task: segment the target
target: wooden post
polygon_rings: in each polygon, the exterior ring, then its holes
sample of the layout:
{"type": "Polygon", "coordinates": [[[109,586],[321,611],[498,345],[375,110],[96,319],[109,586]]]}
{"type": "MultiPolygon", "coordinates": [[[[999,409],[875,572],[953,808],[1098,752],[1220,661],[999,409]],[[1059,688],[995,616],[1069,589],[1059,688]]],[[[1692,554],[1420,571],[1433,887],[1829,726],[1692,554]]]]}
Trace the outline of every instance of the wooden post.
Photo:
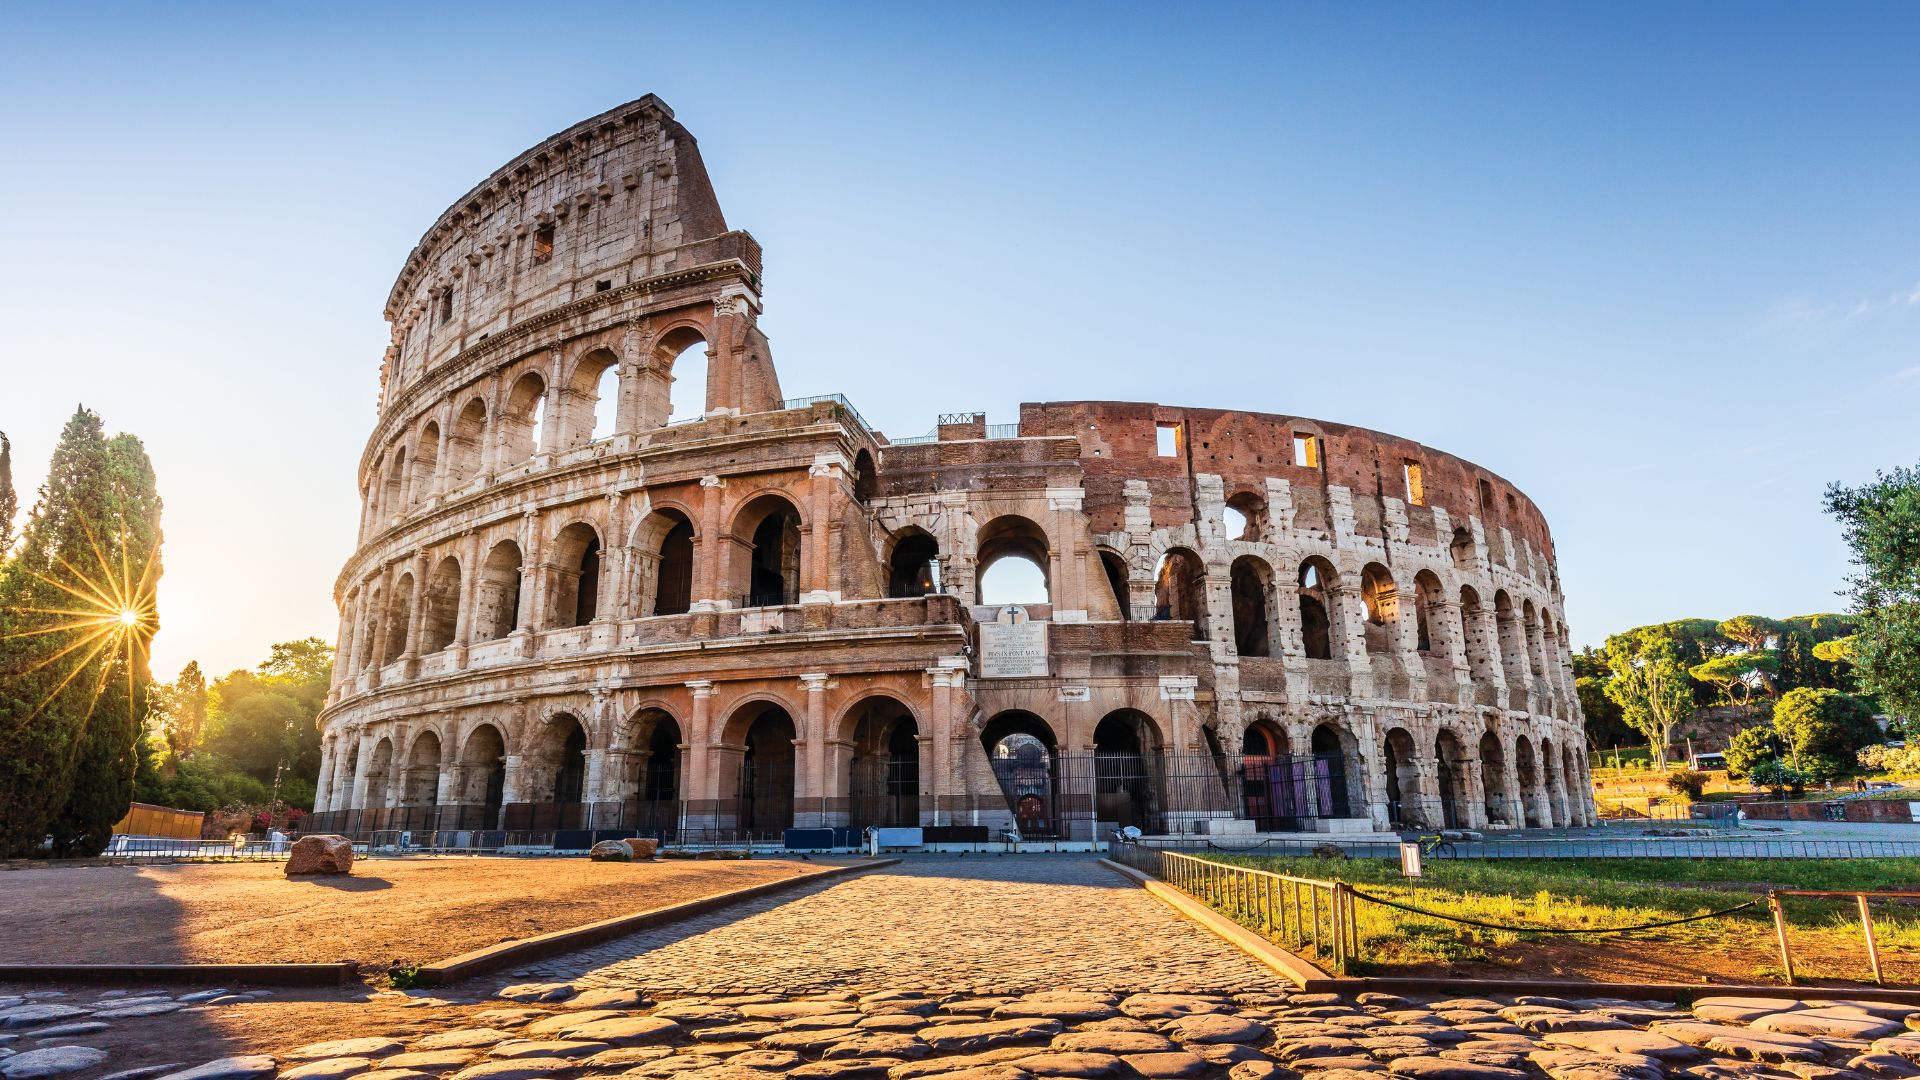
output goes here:
{"type": "Polygon", "coordinates": [[[1794,984],[1794,973],[1789,948],[1785,917],[1782,903],[1777,893],[1769,893],[1769,903],[1773,916],[1786,981],[1788,985],[1794,984]]]}
{"type": "Polygon", "coordinates": [[[1866,894],[1855,894],[1861,919],[1868,957],[1876,984],[1884,984],[1880,962],[1878,956],[1873,925],[1866,894]]]}

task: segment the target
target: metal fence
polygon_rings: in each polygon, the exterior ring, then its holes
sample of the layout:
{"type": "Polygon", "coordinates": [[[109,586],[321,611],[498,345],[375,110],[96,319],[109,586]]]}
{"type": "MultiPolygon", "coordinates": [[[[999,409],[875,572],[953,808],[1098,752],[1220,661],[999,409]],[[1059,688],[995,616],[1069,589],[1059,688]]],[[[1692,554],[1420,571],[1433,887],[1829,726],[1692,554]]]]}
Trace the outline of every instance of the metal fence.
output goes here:
{"type": "Polygon", "coordinates": [[[259,861],[286,860],[291,847],[291,839],[269,840],[245,837],[238,843],[230,839],[206,839],[118,834],[113,836],[99,858],[110,861],[220,860],[259,861]]]}
{"type": "MultiPolygon", "coordinates": [[[[1572,837],[1561,839],[1525,839],[1452,842],[1427,858],[1506,859],[1634,858],[1639,859],[1807,859],[1920,858],[1920,841],[1783,840],[1732,838],[1656,838],[1572,837]]],[[[1330,835],[1326,840],[1264,839],[1143,839],[1140,843],[1159,850],[1249,854],[1288,857],[1314,856],[1333,846],[1348,858],[1400,859],[1399,840],[1344,841],[1330,835]]]]}
{"type": "Polygon", "coordinates": [[[1270,940],[1330,964],[1334,972],[1344,974],[1358,953],[1359,941],[1351,891],[1343,882],[1295,876],[1218,862],[1169,851],[1127,844],[1114,847],[1111,857],[1157,877],[1270,940]]]}

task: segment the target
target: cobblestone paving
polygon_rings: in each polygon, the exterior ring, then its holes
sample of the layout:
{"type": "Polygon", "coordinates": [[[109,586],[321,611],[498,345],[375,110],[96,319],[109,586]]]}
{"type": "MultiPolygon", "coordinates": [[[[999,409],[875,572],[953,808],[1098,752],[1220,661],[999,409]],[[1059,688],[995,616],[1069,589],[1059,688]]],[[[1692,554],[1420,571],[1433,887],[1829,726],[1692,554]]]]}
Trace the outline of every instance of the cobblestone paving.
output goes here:
{"type": "Polygon", "coordinates": [[[1047,988],[1236,992],[1283,988],[1273,971],[1173,913],[1165,905],[1088,857],[1064,855],[990,856],[913,856],[898,865],[635,935],[526,970],[526,978],[663,991],[719,993],[895,989],[1018,992],[1047,988]]]}

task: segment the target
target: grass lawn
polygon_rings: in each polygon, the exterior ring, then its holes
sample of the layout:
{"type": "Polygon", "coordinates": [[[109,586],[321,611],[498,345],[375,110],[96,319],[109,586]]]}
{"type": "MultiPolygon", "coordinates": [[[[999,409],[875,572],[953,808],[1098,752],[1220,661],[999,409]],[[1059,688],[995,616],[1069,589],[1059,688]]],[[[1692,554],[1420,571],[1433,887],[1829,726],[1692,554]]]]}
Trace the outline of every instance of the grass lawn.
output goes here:
{"type": "MultiPolygon", "coordinates": [[[[1920,859],[1774,860],[1709,859],[1427,860],[1423,879],[1404,879],[1394,861],[1212,855],[1219,861],[1308,877],[1339,878],[1365,892],[1415,907],[1502,926],[1587,929],[1638,925],[1711,912],[1762,897],[1769,888],[1908,890],[1920,883],[1920,859]]],[[[1655,930],[1603,935],[1569,935],[1481,929],[1360,901],[1355,912],[1365,967],[1375,973],[1436,965],[1485,964],[1527,968],[1528,957],[1547,949],[1558,963],[1576,963],[1583,952],[1625,958],[1640,953],[1697,957],[1699,973],[1731,978],[1779,975],[1769,908],[1763,903],[1731,915],[1655,930]]],[[[1829,968],[1846,978],[1865,968],[1863,939],[1853,901],[1789,897],[1787,904],[1797,963],[1816,976],[1829,968]]],[[[1920,906],[1879,900],[1874,909],[1876,936],[1883,956],[1920,957],[1920,906]]]]}

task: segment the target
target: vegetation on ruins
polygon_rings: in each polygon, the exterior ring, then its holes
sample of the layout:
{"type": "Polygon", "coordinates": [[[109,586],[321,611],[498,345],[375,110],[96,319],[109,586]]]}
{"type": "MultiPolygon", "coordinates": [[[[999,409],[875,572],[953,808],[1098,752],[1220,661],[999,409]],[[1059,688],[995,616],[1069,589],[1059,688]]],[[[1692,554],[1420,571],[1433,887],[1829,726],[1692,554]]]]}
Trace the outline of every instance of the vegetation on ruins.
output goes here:
{"type": "MultiPolygon", "coordinates": [[[[94,854],[102,848],[130,798],[149,683],[147,646],[155,626],[152,593],[160,572],[160,502],[150,461],[137,437],[106,434],[98,416],[82,407],[66,423],[31,515],[0,565],[0,807],[0,855],[32,855],[50,842],[55,854],[94,854]]],[[[0,510],[13,501],[10,482],[0,489],[0,510]]]]}
{"type": "Polygon", "coordinates": [[[208,684],[197,662],[189,662],[173,682],[154,687],[152,721],[144,744],[137,799],[187,810],[279,810],[268,805],[276,801],[283,807],[311,809],[319,765],[319,737],[315,721],[329,684],[334,650],[322,640],[311,637],[273,645],[269,658],[252,670],[236,670],[208,684]]]}

